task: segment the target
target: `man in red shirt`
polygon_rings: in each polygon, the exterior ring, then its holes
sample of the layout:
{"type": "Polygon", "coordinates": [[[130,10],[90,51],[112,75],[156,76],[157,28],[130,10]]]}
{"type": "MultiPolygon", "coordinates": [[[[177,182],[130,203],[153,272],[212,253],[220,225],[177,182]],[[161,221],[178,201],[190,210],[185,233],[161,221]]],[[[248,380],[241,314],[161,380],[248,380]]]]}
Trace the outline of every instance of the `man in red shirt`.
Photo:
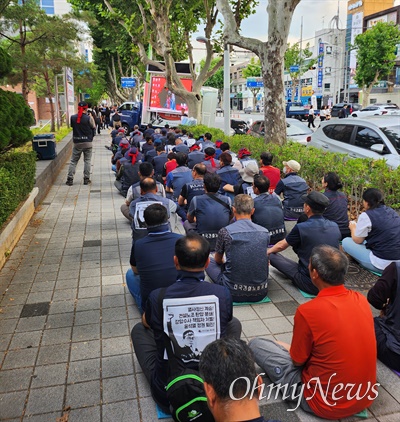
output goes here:
{"type": "Polygon", "coordinates": [[[378,394],[376,379],[376,348],[373,319],[368,302],[362,294],[345,288],[344,281],[348,265],[348,261],[345,255],[337,249],[326,245],[320,245],[313,249],[310,260],[309,269],[312,281],[319,291],[316,298],[298,307],[294,320],[293,339],[291,345],[264,339],[255,339],[250,342],[250,346],[255,356],[255,361],[265,372],[274,384],[280,384],[286,400],[297,402],[295,409],[300,405],[302,409],[323,418],[332,419],[341,419],[355,414],[370,406],[378,394]]]}
{"type": "Polygon", "coordinates": [[[272,167],[273,156],[271,153],[267,152],[263,152],[260,156],[260,165],[261,163],[260,169],[266,177],[270,180],[270,184],[269,193],[273,193],[277,184],[280,180],[280,169],[273,166],[272,167]]]}

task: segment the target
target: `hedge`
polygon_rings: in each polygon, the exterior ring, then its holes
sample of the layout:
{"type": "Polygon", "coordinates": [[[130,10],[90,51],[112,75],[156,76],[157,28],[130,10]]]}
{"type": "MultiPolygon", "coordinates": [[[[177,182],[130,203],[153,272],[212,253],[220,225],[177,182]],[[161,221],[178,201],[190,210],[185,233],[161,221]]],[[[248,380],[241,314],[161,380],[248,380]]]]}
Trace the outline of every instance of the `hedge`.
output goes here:
{"type": "Polygon", "coordinates": [[[350,208],[355,214],[359,214],[362,204],[361,198],[364,190],[369,187],[377,188],[383,191],[386,205],[400,210],[400,168],[392,169],[387,166],[384,159],[381,160],[350,158],[345,154],[326,152],[313,147],[305,146],[295,142],[289,142],[283,146],[269,143],[265,144],[263,139],[247,135],[226,136],[220,129],[209,128],[205,126],[185,127],[196,136],[209,132],[213,135],[213,140],[220,139],[229,143],[232,150],[237,152],[240,148],[245,147],[251,151],[254,158],[258,159],[262,151],[270,151],[274,156],[273,165],[282,168],[282,161],[293,159],[301,164],[300,176],[304,178],[312,189],[322,190],[321,180],[324,174],[329,171],[335,171],[340,177],[344,186],[342,190],[347,194],[350,200],[350,208]]]}
{"type": "Polygon", "coordinates": [[[9,152],[0,156],[0,228],[12,213],[16,210],[20,203],[26,199],[33,188],[35,183],[36,161],[36,153],[32,151],[30,152],[9,152]]]}

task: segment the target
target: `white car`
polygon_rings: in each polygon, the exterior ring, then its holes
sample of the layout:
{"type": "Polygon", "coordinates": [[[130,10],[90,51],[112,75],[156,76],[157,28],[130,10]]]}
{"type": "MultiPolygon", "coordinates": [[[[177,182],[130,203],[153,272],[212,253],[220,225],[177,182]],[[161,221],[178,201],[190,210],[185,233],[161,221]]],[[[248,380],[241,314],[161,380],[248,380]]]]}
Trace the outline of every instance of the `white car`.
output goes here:
{"type": "Polygon", "coordinates": [[[355,111],[351,114],[352,117],[356,117],[363,118],[367,116],[378,115],[384,115],[399,114],[400,112],[400,111],[399,107],[395,104],[388,103],[386,104],[372,104],[363,109],[355,111]]]}
{"type": "Polygon", "coordinates": [[[307,146],[313,146],[327,151],[347,154],[352,158],[362,158],[385,159],[388,166],[395,168],[400,167],[400,116],[370,116],[363,119],[358,118],[348,119],[336,119],[322,122],[316,131],[311,135],[311,139],[307,146]]]}

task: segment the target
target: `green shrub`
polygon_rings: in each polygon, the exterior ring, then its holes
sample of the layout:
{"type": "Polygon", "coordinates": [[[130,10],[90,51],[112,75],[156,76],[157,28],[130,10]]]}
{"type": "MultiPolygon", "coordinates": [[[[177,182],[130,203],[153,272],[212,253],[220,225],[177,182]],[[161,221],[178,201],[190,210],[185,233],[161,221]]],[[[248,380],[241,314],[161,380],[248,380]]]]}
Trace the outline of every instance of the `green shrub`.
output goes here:
{"type": "MultiPolygon", "coordinates": [[[[283,146],[272,144],[265,144],[263,139],[247,135],[237,135],[230,137],[223,135],[219,135],[214,139],[222,139],[230,144],[231,150],[237,152],[240,148],[245,147],[251,151],[253,157],[258,160],[260,155],[264,151],[270,151],[274,156],[273,165],[282,168],[282,162],[292,159],[298,161],[301,165],[300,175],[304,178],[312,189],[322,189],[321,181],[324,174],[330,171],[335,171],[341,178],[343,185],[343,190],[348,196],[350,200],[350,209],[358,214],[360,210],[362,193],[368,187],[374,187],[380,189],[384,194],[386,205],[400,210],[400,167],[394,170],[388,167],[384,160],[363,159],[359,158],[353,159],[344,154],[326,152],[316,148],[305,146],[295,142],[289,142],[283,146]]],[[[219,134],[221,130],[208,128],[205,126],[196,126],[189,129],[195,134],[203,134],[208,131],[214,135],[214,131],[219,134]]]]}
{"type": "Polygon", "coordinates": [[[21,201],[24,201],[33,188],[35,180],[36,162],[36,155],[33,151],[28,153],[12,152],[0,155],[0,228],[8,218],[16,209],[19,205],[21,201]]]}
{"type": "Polygon", "coordinates": [[[8,147],[18,147],[32,140],[33,135],[29,128],[34,123],[34,119],[31,110],[26,104],[22,96],[12,92],[5,91],[0,88],[0,128],[0,152],[8,147]]]}

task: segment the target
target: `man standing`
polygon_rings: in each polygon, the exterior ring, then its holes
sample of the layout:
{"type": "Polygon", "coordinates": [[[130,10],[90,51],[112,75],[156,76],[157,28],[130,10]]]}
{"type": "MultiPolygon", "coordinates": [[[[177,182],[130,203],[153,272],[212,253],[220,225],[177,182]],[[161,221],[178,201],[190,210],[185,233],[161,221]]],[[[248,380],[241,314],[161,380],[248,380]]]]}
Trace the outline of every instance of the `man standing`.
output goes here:
{"type": "Polygon", "coordinates": [[[164,411],[169,411],[169,403],[166,396],[166,387],[168,372],[168,362],[164,357],[165,346],[164,337],[172,332],[180,344],[184,344],[184,339],[188,334],[184,319],[179,316],[184,313],[191,313],[194,305],[200,318],[193,318],[190,328],[193,332],[191,336],[190,343],[196,338],[196,345],[191,346],[198,351],[192,356],[180,356],[177,352],[175,356],[179,359],[186,359],[185,366],[198,370],[199,355],[209,343],[221,337],[230,336],[240,339],[241,329],[241,324],[232,314],[232,299],[228,290],[222,286],[215,285],[204,281],[204,271],[209,262],[209,245],[207,241],[197,234],[191,233],[176,241],[174,261],[178,274],[177,282],[166,288],[164,294],[158,289],[150,293],[141,322],[135,325],[131,333],[132,341],[138,361],[146,378],[149,382],[153,398],[164,411]],[[208,317],[207,329],[204,329],[203,316],[205,311],[208,317]]]}
{"type": "Polygon", "coordinates": [[[326,419],[342,419],[353,415],[369,407],[378,395],[376,380],[376,350],[373,318],[368,302],[361,293],[344,288],[344,280],[348,266],[348,261],[345,255],[337,249],[326,245],[320,245],[312,250],[309,266],[312,281],[319,292],[316,298],[298,307],[294,318],[293,339],[291,345],[260,338],[252,339],[249,345],[254,354],[256,363],[261,367],[274,384],[287,387],[288,396],[287,400],[295,401],[305,411],[326,419]]]}
{"type": "Polygon", "coordinates": [[[287,237],[276,244],[268,250],[268,254],[271,265],[277,269],[292,281],[293,284],[303,291],[314,295],[318,295],[318,290],[311,280],[308,265],[312,249],[316,246],[323,244],[338,248],[341,235],[338,225],[334,222],[323,218],[322,214],[329,204],[329,199],[321,193],[313,190],[309,195],[304,195],[302,198],[304,212],[307,216],[308,220],[304,222],[296,224],[287,237]],[[278,253],[288,248],[290,245],[299,258],[298,264],[278,253]]]}
{"type": "Polygon", "coordinates": [[[220,230],[217,237],[215,257],[210,262],[207,272],[208,276],[216,283],[228,287],[231,292],[234,302],[259,302],[267,296],[268,286],[268,258],[266,253],[270,238],[268,230],[252,222],[251,217],[254,211],[254,202],[250,195],[240,194],[234,198],[233,211],[236,221],[220,230]],[[225,253],[226,261],[222,261],[225,253]]]}
{"type": "Polygon", "coordinates": [[[309,188],[305,180],[296,174],[302,169],[300,165],[296,160],[283,161],[284,168],[283,171],[285,173],[285,177],[279,181],[275,189],[275,193],[278,195],[283,194],[283,202],[285,219],[290,220],[297,220],[303,212],[303,203],[302,196],[306,194],[309,188]]]}
{"type": "Polygon", "coordinates": [[[68,186],[72,186],[77,164],[82,153],[84,154],[84,185],[91,183],[90,178],[90,171],[92,151],[93,130],[95,129],[96,125],[94,119],[87,114],[88,106],[87,102],[80,102],[78,105],[78,113],[71,116],[71,126],[73,130],[73,146],[72,155],[68,171],[67,179],[66,183],[68,186]]]}

